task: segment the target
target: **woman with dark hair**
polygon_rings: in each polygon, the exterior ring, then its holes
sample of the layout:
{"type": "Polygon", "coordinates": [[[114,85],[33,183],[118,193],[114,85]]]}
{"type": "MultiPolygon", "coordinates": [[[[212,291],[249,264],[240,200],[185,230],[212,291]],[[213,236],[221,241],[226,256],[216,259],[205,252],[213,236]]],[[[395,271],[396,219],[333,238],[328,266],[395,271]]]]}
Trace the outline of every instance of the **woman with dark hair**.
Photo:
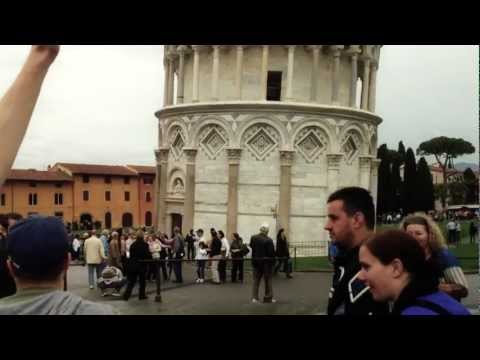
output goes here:
{"type": "Polygon", "coordinates": [[[281,258],[277,262],[277,264],[274,270],[274,273],[277,274],[283,263],[283,272],[285,272],[287,278],[292,278],[291,274],[290,259],[289,248],[287,239],[285,235],[284,229],[283,228],[279,230],[277,235],[276,250],[276,257],[281,258]]]}
{"type": "Polygon", "coordinates": [[[393,301],[392,315],[470,315],[469,311],[461,304],[444,292],[438,290],[438,279],[432,271],[425,258],[423,249],[415,239],[405,232],[397,230],[391,230],[376,235],[368,240],[361,246],[359,254],[361,269],[358,278],[366,283],[375,301],[384,302],[393,301]]]}
{"type": "Polygon", "coordinates": [[[148,299],[145,292],[146,288],[146,264],[142,261],[151,259],[150,247],[144,239],[144,234],[142,231],[138,231],[136,235],[136,239],[130,247],[130,255],[127,275],[128,283],[127,288],[123,296],[124,300],[128,301],[135,286],[138,278],[139,282],[139,300],[148,299]]]}
{"type": "Polygon", "coordinates": [[[400,225],[400,229],[406,232],[416,239],[423,250],[428,264],[435,273],[440,283],[438,289],[445,292],[459,301],[468,295],[468,284],[462,269],[456,257],[449,251],[442,233],[439,227],[431,218],[424,214],[417,213],[405,218],[400,225]]]}

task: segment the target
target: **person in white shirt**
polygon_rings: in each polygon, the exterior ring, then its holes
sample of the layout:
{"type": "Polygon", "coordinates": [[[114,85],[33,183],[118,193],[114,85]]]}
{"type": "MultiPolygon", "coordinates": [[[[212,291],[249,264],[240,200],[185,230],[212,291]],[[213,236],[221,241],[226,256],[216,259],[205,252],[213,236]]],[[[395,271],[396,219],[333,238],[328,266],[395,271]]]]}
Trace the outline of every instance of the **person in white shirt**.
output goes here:
{"type": "Polygon", "coordinates": [[[455,223],[452,218],[447,224],[448,236],[448,244],[451,244],[455,242],[456,232],[456,223],[455,223]]]}
{"type": "Polygon", "coordinates": [[[195,257],[197,264],[197,273],[198,279],[197,277],[196,283],[204,283],[205,277],[205,266],[208,259],[208,247],[203,236],[203,231],[201,228],[197,233],[200,239],[195,242],[195,253],[196,257],[195,257]]]}
{"type": "Polygon", "coordinates": [[[227,272],[226,274],[227,261],[228,257],[229,259],[230,251],[230,246],[229,242],[226,238],[222,230],[218,231],[219,237],[222,243],[221,253],[222,257],[222,258],[219,262],[218,269],[221,283],[225,283],[226,281],[227,272]]]}
{"type": "Polygon", "coordinates": [[[79,250],[81,245],[79,240],[77,236],[76,235],[72,243],[72,246],[74,258],[73,260],[77,261],[79,257],[79,250]]]}

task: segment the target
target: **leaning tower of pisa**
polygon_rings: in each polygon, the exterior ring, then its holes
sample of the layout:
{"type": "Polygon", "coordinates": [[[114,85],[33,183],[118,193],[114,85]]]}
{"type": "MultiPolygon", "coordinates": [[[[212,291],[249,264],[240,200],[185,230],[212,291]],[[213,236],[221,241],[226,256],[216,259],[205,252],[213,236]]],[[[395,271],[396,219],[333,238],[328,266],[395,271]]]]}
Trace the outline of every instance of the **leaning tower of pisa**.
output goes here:
{"type": "Polygon", "coordinates": [[[212,227],[226,231],[228,240],[235,231],[245,239],[258,232],[261,223],[268,222],[273,231],[284,227],[291,244],[327,240],[327,235],[323,229],[326,219],[326,200],[329,193],[341,187],[354,185],[369,189],[376,200],[378,161],[376,157],[377,129],[382,120],[375,112],[376,77],[381,45],[289,45],[281,46],[259,45],[169,45],[164,47],[165,84],[164,105],[156,114],[159,121],[158,148],[155,152],[157,163],[157,225],[160,230],[170,233],[174,225],[181,225],[184,233],[191,229],[202,228],[207,231],[212,227]]]}

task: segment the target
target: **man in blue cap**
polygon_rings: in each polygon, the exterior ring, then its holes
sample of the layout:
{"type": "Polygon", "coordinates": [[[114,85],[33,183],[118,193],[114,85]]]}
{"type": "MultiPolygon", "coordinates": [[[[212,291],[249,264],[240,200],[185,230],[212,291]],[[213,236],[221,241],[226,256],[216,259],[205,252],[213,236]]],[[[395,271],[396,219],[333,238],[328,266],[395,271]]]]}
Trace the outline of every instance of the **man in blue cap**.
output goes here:
{"type": "Polygon", "coordinates": [[[0,315],[108,315],[115,314],[114,309],[110,306],[87,301],[76,295],[69,292],[63,291],[63,284],[64,276],[68,268],[70,259],[68,237],[65,227],[60,219],[53,217],[45,217],[35,216],[19,222],[10,229],[7,239],[8,253],[7,267],[15,282],[18,292],[14,295],[0,300],[0,315]]]}

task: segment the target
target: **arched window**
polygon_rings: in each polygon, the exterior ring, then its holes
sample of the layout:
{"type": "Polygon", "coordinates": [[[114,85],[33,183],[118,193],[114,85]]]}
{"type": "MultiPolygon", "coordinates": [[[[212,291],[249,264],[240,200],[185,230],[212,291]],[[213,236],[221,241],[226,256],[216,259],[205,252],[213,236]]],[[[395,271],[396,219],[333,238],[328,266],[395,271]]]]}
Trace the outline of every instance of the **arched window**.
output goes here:
{"type": "Polygon", "coordinates": [[[112,225],[111,223],[112,221],[112,217],[110,212],[107,212],[105,215],[105,226],[107,229],[111,229],[112,225]]]}
{"type": "Polygon", "coordinates": [[[122,217],[122,226],[125,227],[132,227],[133,225],[133,217],[131,213],[124,213],[122,217]]]}
{"type": "Polygon", "coordinates": [[[145,226],[152,226],[152,213],[149,211],[147,211],[145,215],[145,226]]]}

